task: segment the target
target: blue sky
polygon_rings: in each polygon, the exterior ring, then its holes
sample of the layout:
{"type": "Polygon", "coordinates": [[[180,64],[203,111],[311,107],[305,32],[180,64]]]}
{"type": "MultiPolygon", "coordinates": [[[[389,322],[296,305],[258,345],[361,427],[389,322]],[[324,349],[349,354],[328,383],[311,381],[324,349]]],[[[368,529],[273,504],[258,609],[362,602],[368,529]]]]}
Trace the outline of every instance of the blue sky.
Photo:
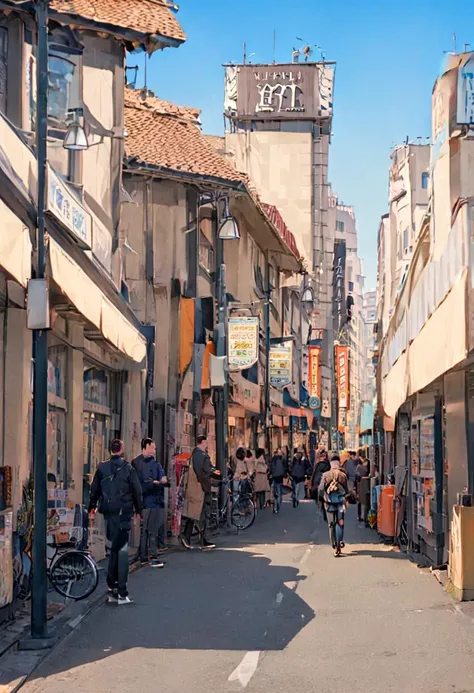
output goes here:
{"type": "MultiPolygon", "coordinates": [[[[158,96],[180,103],[201,108],[204,133],[223,134],[223,62],[242,60],[244,40],[252,62],[271,62],[273,58],[273,31],[276,30],[276,62],[289,62],[298,35],[309,43],[323,46],[327,60],[337,61],[334,101],[333,141],[329,161],[329,178],[340,200],[355,207],[359,233],[359,251],[364,260],[367,290],[376,284],[376,237],[380,216],[387,210],[387,186],[389,155],[392,144],[430,134],[431,89],[443,59],[443,51],[453,50],[453,32],[456,32],[458,50],[462,50],[465,42],[474,41],[473,25],[462,11],[463,2],[451,10],[447,0],[302,0],[241,0],[237,3],[220,0],[178,0],[180,8],[178,18],[188,36],[187,42],[178,49],[168,49],[152,57],[148,66],[148,83],[158,96]]],[[[128,64],[138,64],[140,68],[137,85],[142,86],[144,56],[132,56],[128,64]]]]}

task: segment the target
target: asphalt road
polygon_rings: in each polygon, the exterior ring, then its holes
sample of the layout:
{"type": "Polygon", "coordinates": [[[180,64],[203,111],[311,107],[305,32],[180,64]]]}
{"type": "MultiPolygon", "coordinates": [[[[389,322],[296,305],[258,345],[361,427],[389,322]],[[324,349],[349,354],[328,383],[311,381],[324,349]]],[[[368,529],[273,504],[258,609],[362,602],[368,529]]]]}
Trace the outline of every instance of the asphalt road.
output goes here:
{"type": "Polygon", "coordinates": [[[23,687],[21,693],[108,693],[165,691],[169,693],[230,693],[244,690],[256,693],[287,691],[298,693],[392,693],[474,693],[474,634],[432,575],[378,542],[375,533],[358,526],[352,508],[347,523],[345,556],[335,560],[328,545],[327,530],[310,501],[295,510],[286,502],[276,518],[264,510],[252,528],[238,537],[222,537],[218,551],[172,553],[164,570],[142,569],[131,576],[130,591],[136,603],[129,606],[104,605],[91,614],[50,656],[23,687]]]}

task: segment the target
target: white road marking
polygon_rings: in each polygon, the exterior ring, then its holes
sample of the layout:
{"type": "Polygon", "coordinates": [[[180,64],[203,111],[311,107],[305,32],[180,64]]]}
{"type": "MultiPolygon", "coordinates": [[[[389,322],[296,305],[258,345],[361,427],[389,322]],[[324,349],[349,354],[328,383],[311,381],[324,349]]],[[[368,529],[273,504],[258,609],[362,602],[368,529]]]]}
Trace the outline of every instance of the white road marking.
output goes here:
{"type": "Polygon", "coordinates": [[[276,595],[276,601],[279,606],[283,600],[284,595],[283,594],[281,591],[276,595]]]}
{"type": "Polygon", "coordinates": [[[228,679],[229,682],[235,681],[239,681],[242,687],[245,688],[249,683],[257,668],[259,659],[260,651],[251,651],[246,653],[242,660],[235,670],[230,675],[228,679]]]}
{"type": "Polygon", "coordinates": [[[311,552],[311,547],[309,547],[305,552],[300,562],[303,566],[307,561],[311,552]]]}
{"type": "Polygon", "coordinates": [[[80,615],[76,617],[76,618],[69,621],[68,624],[72,629],[75,629],[83,619],[84,617],[84,615],[80,615]]]}

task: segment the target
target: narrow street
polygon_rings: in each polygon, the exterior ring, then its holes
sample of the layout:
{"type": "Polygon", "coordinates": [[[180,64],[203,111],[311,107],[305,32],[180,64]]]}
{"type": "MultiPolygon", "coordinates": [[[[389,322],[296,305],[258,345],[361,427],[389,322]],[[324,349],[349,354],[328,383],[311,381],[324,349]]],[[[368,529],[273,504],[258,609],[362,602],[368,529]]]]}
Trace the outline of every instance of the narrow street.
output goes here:
{"type": "Polygon", "coordinates": [[[286,502],[278,518],[265,511],[247,533],[218,540],[220,548],[214,552],[172,553],[164,570],[143,569],[131,576],[130,589],[136,603],[128,607],[102,605],[57,648],[23,688],[23,693],[77,693],[89,690],[99,693],[130,691],[155,691],[204,693],[246,690],[253,692],[284,691],[330,693],[359,692],[467,693],[474,690],[474,637],[466,620],[429,572],[424,571],[384,545],[376,543],[378,535],[357,525],[353,508],[349,514],[344,558],[333,558],[324,526],[311,502],[303,502],[296,511],[286,502]]]}

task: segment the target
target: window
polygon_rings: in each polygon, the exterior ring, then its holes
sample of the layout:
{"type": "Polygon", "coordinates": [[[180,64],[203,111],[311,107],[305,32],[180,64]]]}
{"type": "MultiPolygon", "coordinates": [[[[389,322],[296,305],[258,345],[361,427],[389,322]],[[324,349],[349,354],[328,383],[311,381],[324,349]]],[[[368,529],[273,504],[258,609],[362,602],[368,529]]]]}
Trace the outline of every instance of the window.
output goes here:
{"type": "Polygon", "coordinates": [[[215,270],[214,262],[214,250],[212,246],[202,231],[200,232],[199,255],[199,264],[206,272],[211,273],[215,270]]]}
{"type": "Polygon", "coordinates": [[[47,455],[48,481],[51,488],[62,489],[68,488],[68,469],[66,453],[66,384],[67,348],[62,345],[53,345],[48,348],[48,438],[47,455]]]}
{"type": "Polygon", "coordinates": [[[336,221],[336,232],[342,233],[343,235],[344,231],[344,221],[336,221]]]}
{"type": "Polygon", "coordinates": [[[80,61],[81,57],[77,48],[62,44],[67,40],[63,35],[54,37],[54,43],[50,43],[48,65],[48,117],[50,126],[66,129],[68,122],[71,118],[70,111],[83,107],[80,92],[80,61]]]}
{"type": "Polygon", "coordinates": [[[351,281],[349,281],[348,284],[348,288],[349,292],[353,292],[354,290],[354,283],[351,281]]]}
{"type": "Polygon", "coordinates": [[[409,241],[409,230],[410,229],[406,228],[403,233],[403,251],[404,255],[406,255],[408,251],[409,241]]]}
{"type": "Polygon", "coordinates": [[[429,173],[427,172],[423,172],[422,174],[421,181],[422,189],[426,189],[428,188],[429,178],[429,173]]]}

